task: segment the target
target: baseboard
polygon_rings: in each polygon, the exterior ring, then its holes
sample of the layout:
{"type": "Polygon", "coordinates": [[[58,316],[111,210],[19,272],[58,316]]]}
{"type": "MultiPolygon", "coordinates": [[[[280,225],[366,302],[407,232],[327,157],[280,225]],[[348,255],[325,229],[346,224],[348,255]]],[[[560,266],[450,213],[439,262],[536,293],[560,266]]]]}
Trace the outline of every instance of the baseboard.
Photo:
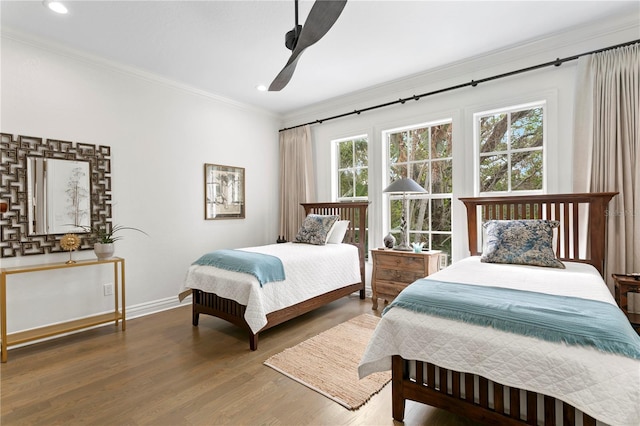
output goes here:
{"type": "Polygon", "coordinates": [[[180,302],[177,296],[173,296],[166,298],[148,302],[136,305],[128,306],[126,313],[127,320],[136,318],[152,314],[186,305],[191,305],[191,294],[180,302]]]}

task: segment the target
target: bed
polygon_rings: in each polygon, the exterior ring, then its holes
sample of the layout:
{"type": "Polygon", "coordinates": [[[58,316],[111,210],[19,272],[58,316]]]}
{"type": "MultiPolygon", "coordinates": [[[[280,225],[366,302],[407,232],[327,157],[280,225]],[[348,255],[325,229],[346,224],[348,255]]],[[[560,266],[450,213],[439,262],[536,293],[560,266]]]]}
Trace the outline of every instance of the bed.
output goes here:
{"type": "MultiPolygon", "coordinates": [[[[375,371],[392,370],[392,411],[394,420],[403,421],[406,400],[416,401],[444,409],[487,424],[593,425],[597,424],[640,425],[640,360],[615,353],[604,352],[592,347],[567,345],[463,321],[396,307],[385,312],[360,363],[359,370],[361,378],[375,371]]],[[[542,285],[535,291],[574,295],[616,306],[602,278],[604,266],[605,217],[608,202],[616,193],[593,193],[529,196],[461,198],[467,209],[469,247],[471,256],[427,278],[428,281],[459,285],[498,286],[527,289],[532,285],[542,285]],[[480,263],[482,247],[482,222],[491,220],[534,219],[559,220],[554,251],[566,269],[533,266],[480,263]]]]}
{"type": "Polygon", "coordinates": [[[302,203],[306,215],[335,215],[346,224],[346,232],[342,243],[321,245],[305,244],[290,242],[240,249],[247,252],[267,254],[281,259],[286,277],[284,281],[262,284],[255,276],[246,273],[231,271],[207,265],[191,265],[179,293],[181,299],[192,293],[192,324],[198,326],[200,313],[220,318],[247,330],[249,334],[249,345],[251,350],[257,350],[259,333],[272,327],[358,291],[361,299],[365,297],[365,284],[366,220],[367,202],[326,203],[302,203]]]}

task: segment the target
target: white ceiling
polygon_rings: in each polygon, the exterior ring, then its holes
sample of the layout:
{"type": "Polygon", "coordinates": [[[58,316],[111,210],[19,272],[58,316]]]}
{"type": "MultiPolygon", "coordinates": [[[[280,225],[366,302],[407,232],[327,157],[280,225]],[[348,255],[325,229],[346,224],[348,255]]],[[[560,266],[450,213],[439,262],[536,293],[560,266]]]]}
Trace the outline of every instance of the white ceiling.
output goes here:
{"type": "MultiPolygon", "coordinates": [[[[294,26],[294,0],[212,1],[66,1],[68,15],[58,15],[45,8],[40,0],[24,1],[0,1],[1,28],[14,35],[37,39],[149,73],[210,93],[281,114],[328,99],[422,72],[454,62],[536,39],[576,26],[587,25],[611,15],[634,13],[640,17],[640,1],[378,1],[350,0],[335,25],[324,38],[303,53],[291,81],[281,92],[258,92],[255,86],[262,84],[268,86],[286,62],[290,52],[284,47],[284,34],[294,26]]],[[[313,1],[300,0],[300,22],[305,20],[313,1]]]]}

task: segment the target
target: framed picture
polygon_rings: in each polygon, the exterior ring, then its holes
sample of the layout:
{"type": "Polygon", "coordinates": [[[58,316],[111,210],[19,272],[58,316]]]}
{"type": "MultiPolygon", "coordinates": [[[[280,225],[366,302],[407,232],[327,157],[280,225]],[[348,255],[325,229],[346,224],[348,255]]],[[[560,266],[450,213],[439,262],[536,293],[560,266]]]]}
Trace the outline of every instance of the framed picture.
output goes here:
{"type": "Polygon", "coordinates": [[[212,164],[204,164],[205,190],[205,220],[224,219],[245,219],[245,169],[239,167],[227,166],[212,164]]]}

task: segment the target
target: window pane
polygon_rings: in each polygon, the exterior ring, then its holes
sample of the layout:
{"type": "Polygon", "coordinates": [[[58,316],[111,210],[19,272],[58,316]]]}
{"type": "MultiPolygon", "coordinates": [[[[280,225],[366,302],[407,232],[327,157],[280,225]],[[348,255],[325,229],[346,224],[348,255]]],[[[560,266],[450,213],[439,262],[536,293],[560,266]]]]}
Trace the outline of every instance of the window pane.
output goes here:
{"type": "Polygon", "coordinates": [[[408,202],[409,206],[409,216],[407,220],[409,230],[414,231],[429,231],[429,199],[419,199],[417,200],[411,200],[408,202]]]}
{"type": "Polygon", "coordinates": [[[402,162],[406,162],[406,133],[404,132],[389,134],[389,160],[391,164],[402,162]]]}
{"type": "Polygon", "coordinates": [[[339,197],[354,197],[353,178],[353,171],[340,171],[339,174],[339,186],[338,190],[339,194],[339,197]]]}
{"type": "Polygon", "coordinates": [[[537,108],[514,112],[511,115],[512,124],[511,125],[512,136],[511,143],[511,148],[515,149],[533,147],[541,147],[543,143],[543,111],[541,106],[537,108]]]}
{"type": "Polygon", "coordinates": [[[423,248],[425,250],[429,250],[429,233],[411,232],[409,232],[409,241],[408,243],[411,247],[411,243],[417,242],[416,243],[420,242],[424,243],[423,248]]]}
{"type": "Polygon", "coordinates": [[[347,141],[339,143],[339,168],[343,169],[353,167],[353,146],[351,141],[347,141]]]}
{"type": "Polygon", "coordinates": [[[430,192],[439,194],[444,193],[452,193],[452,167],[453,163],[452,160],[441,160],[431,162],[431,187],[430,192]]]}
{"type": "Polygon", "coordinates": [[[431,231],[451,231],[451,199],[431,199],[431,231]]]}
{"type": "Polygon", "coordinates": [[[512,191],[529,190],[541,190],[543,187],[543,162],[541,149],[533,151],[517,152],[512,155],[512,191]]]}
{"type": "Polygon", "coordinates": [[[366,139],[359,139],[354,141],[355,145],[355,158],[354,167],[364,167],[368,166],[368,145],[366,139]]]}
{"type": "Polygon", "coordinates": [[[422,128],[418,129],[415,129],[409,132],[410,144],[410,161],[420,161],[429,159],[429,128],[422,128]]]}
{"type": "Polygon", "coordinates": [[[356,184],[355,182],[356,188],[355,195],[359,197],[363,197],[368,195],[368,169],[358,169],[355,176],[356,184]]]}
{"type": "Polygon", "coordinates": [[[395,200],[390,200],[390,221],[391,229],[396,237],[398,238],[400,228],[402,209],[402,199],[397,199],[395,200]]]}
{"type": "Polygon", "coordinates": [[[395,181],[408,176],[407,167],[406,165],[395,165],[390,167],[390,169],[389,184],[390,184],[395,181]]]}
{"type": "Polygon", "coordinates": [[[440,250],[448,255],[448,261],[450,264],[451,258],[451,243],[452,241],[451,234],[443,234],[433,233],[431,237],[432,241],[431,246],[431,250],[440,250]]]}
{"type": "Polygon", "coordinates": [[[431,150],[432,148],[431,157],[432,159],[448,157],[452,157],[452,126],[450,122],[442,125],[431,127],[431,150]]]}
{"type": "Polygon", "coordinates": [[[507,149],[507,145],[508,115],[503,113],[480,118],[480,152],[485,153],[490,152],[503,151],[507,149]]]}
{"type": "Polygon", "coordinates": [[[429,189],[429,180],[428,182],[429,174],[429,162],[422,162],[420,163],[411,163],[411,178],[428,191],[429,189]]]}
{"type": "Polygon", "coordinates": [[[508,191],[508,161],[506,153],[500,155],[480,156],[480,192],[503,191],[508,191]]]}

